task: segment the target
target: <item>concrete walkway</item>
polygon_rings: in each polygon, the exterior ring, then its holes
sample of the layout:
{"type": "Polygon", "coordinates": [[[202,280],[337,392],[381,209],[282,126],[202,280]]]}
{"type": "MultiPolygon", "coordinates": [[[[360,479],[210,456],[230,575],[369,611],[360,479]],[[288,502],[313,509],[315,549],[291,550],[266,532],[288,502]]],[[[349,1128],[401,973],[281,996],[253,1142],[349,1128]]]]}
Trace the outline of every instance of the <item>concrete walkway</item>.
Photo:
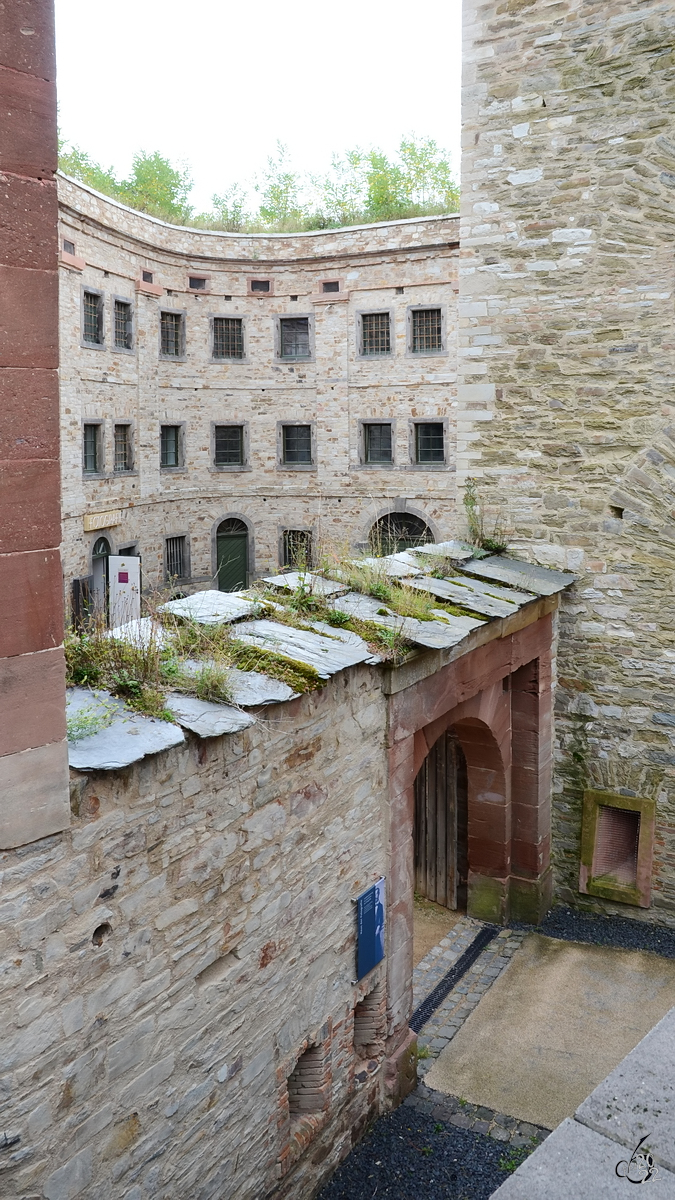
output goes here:
{"type": "Polygon", "coordinates": [[[560,941],[529,933],[506,969],[498,976],[431,1067],[424,1082],[431,1088],[532,1124],[555,1128],[565,1117],[571,1117],[582,1101],[675,1003],[675,961],[647,953],[560,941]]]}

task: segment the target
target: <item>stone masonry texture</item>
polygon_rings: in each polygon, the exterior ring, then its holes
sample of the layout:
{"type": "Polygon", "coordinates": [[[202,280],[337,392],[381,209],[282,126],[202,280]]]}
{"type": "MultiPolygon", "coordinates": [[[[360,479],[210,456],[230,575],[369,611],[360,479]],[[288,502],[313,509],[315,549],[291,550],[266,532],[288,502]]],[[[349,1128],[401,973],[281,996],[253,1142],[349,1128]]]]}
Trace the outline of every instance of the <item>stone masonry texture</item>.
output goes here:
{"type": "Polygon", "coordinates": [[[675,14],[671,5],[627,0],[501,0],[464,4],[464,65],[458,439],[458,484],[475,477],[487,533],[502,523],[513,550],[544,564],[577,571],[578,583],[562,604],[558,664],[556,773],[552,822],[556,895],[578,905],[581,808],[584,788],[602,789],[656,800],[652,906],[646,911],[583,896],[585,906],[671,924],[675,923],[675,666],[673,588],[675,437],[673,314],[673,189],[675,185],[675,14]]]}

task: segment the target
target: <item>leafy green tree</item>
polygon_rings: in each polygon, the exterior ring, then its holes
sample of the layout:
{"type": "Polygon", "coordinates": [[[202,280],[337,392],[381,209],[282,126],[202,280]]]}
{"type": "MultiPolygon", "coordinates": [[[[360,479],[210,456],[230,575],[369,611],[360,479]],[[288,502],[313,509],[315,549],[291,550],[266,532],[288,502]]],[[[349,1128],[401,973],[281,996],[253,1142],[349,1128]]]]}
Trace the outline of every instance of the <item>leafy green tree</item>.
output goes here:
{"type": "Polygon", "coordinates": [[[276,158],[271,156],[267,159],[267,167],[261,179],[255,185],[255,189],[262,196],[257,215],[266,228],[284,229],[288,227],[303,229],[307,214],[299,199],[300,183],[298,175],[289,168],[287,147],[278,140],[276,158]]]}
{"type": "Polygon", "coordinates": [[[199,219],[200,223],[207,225],[211,224],[230,232],[239,232],[245,229],[250,222],[250,218],[247,212],[247,200],[245,191],[239,184],[234,183],[221,195],[214,194],[212,198],[213,214],[202,214],[199,219]]]}
{"type": "Polygon", "coordinates": [[[112,168],[105,169],[97,163],[87,154],[76,147],[72,147],[68,150],[61,146],[59,152],[59,168],[66,174],[73,178],[80,180],[96,190],[115,197],[119,197],[119,187],[112,168]]]}
{"type": "Polygon", "coordinates": [[[120,197],[130,206],[172,222],[185,223],[192,217],[193,208],[187,200],[193,185],[188,168],[178,169],[157,152],[151,154],[140,152],[133,157],[131,176],[120,183],[120,197]]]}
{"type": "Polygon", "coordinates": [[[448,158],[433,139],[413,139],[402,139],[398,150],[402,165],[402,181],[407,203],[418,205],[423,208],[437,206],[443,211],[448,212],[457,211],[459,204],[459,189],[453,176],[448,158]]]}

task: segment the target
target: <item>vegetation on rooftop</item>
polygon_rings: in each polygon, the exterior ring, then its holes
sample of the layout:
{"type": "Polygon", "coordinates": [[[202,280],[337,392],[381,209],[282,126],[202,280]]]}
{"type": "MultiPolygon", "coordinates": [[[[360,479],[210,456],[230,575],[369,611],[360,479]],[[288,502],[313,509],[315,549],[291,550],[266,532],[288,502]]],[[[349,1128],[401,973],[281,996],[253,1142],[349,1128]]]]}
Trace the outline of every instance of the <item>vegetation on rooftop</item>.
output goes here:
{"type": "Polygon", "coordinates": [[[466,482],[464,489],[463,501],[471,542],[483,550],[498,554],[504,552],[507,548],[507,538],[502,518],[501,511],[496,514],[491,534],[486,532],[484,506],[481,502],[477,489],[477,481],[470,477],[466,482]]]}
{"type": "Polygon", "coordinates": [[[250,184],[233,183],[221,194],[212,196],[212,211],[198,214],[189,200],[193,183],[187,166],[176,166],[157,152],[140,151],[134,156],[130,176],[119,179],[112,167],[104,167],[79,147],[59,141],[59,168],[66,174],[138,210],[176,224],[232,232],[296,232],[455,212],[459,209],[459,190],[450,168],[449,155],[432,139],[413,136],[402,138],[396,155],[391,158],[378,149],[353,148],[340,157],[334,154],[330,170],[324,177],[303,175],[292,167],[286,147],[278,142],[276,152],[250,184]]]}

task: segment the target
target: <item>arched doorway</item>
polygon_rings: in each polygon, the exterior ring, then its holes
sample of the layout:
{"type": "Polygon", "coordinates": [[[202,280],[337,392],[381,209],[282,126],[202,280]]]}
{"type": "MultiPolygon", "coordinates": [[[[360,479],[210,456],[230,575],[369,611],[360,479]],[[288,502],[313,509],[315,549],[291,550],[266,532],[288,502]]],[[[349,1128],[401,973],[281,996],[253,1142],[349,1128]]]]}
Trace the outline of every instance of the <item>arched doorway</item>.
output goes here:
{"type": "Polygon", "coordinates": [[[421,518],[409,513],[389,513],[375,522],[369,533],[369,548],[374,555],[386,555],[410,548],[423,545],[434,541],[433,535],[427,524],[421,518]]]}
{"type": "Polygon", "coordinates": [[[468,788],[466,759],[456,734],[450,728],[440,735],[429,751],[415,779],[414,800],[415,891],[419,895],[449,909],[466,909],[468,870],[468,788]]]}
{"type": "Polygon", "coordinates": [[[99,537],[94,544],[92,552],[92,596],[94,613],[107,618],[108,600],[108,571],[111,548],[108,539],[104,537],[99,537]]]}
{"type": "Polygon", "coordinates": [[[216,540],[217,566],[217,584],[219,590],[230,592],[240,590],[246,587],[248,574],[248,558],[249,550],[247,525],[237,518],[231,518],[222,522],[217,529],[216,540]]]}

